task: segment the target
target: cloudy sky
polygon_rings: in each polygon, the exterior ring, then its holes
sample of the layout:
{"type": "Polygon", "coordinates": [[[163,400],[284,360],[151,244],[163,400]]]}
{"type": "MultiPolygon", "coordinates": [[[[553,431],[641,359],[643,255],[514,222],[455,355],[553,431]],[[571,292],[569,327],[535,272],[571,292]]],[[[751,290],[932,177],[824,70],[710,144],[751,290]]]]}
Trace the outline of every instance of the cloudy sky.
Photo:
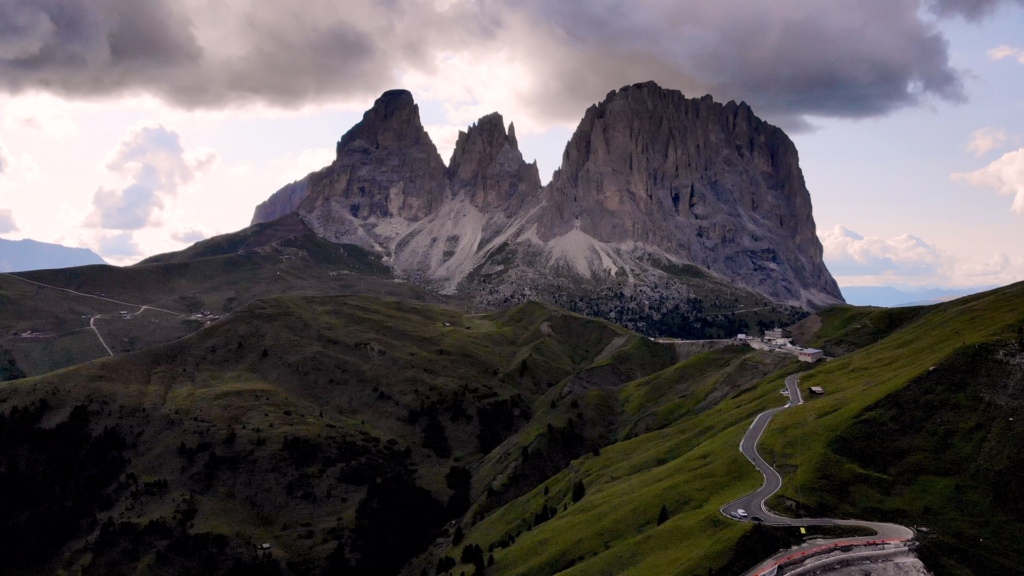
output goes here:
{"type": "Polygon", "coordinates": [[[382,91],[400,86],[412,90],[441,156],[448,158],[458,130],[493,110],[515,123],[525,157],[537,160],[546,181],[584,110],[614,88],[649,79],[696,97],[710,92],[718,101],[744,100],[762,117],[787,129],[799,148],[828,265],[842,285],[975,286],[1002,284],[1024,279],[1024,0],[366,0],[283,2],[244,0],[0,0],[0,238],[28,238],[91,248],[119,265],[248,225],[254,206],[281,186],[331,162],[334,144],[382,91]]]}

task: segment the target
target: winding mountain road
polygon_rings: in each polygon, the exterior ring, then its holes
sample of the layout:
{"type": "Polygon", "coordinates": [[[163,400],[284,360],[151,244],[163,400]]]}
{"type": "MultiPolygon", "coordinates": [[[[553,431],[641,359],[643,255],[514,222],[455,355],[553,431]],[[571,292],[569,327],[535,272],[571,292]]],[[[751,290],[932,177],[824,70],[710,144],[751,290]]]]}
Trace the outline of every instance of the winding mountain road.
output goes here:
{"type": "Polygon", "coordinates": [[[98,318],[103,318],[103,316],[95,315],[90,317],[89,328],[94,332],[102,346],[105,348],[109,355],[109,356],[113,357],[114,353],[106,343],[95,324],[95,320],[98,318]]]}
{"type": "Polygon", "coordinates": [[[785,381],[789,399],[788,404],[758,414],[741,441],[740,450],[762,474],[765,480],[761,488],[722,507],[721,512],[728,517],[741,521],[750,521],[755,515],[763,524],[775,526],[826,526],[833,525],[866,527],[876,532],[875,536],[821,540],[778,553],[746,574],[753,575],[770,574],[782,563],[819,553],[825,550],[846,546],[885,544],[909,541],[915,537],[914,531],[904,526],[886,523],[824,518],[809,518],[795,519],[777,515],[768,509],[765,502],[782,487],[782,476],[764,460],[757,450],[757,445],[772,417],[779,412],[804,403],[799,387],[800,374],[788,376],[785,381]],[[741,510],[746,513],[746,518],[739,514],[741,510]]]}

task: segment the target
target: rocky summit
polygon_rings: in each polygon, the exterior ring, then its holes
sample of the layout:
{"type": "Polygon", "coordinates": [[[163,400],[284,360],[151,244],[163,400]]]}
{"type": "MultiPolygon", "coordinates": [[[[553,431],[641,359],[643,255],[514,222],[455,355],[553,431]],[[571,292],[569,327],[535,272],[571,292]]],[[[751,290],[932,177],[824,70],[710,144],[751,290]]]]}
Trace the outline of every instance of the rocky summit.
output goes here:
{"type": "Polygon", "coordinates": [[[761,305],[782,305],[805,309],[843,301],[837,286],[822,261],[822,247],[816,236],[811,204],[793,143],[782,130],[759,119],[746,103],[717,103],[709,96],[693,99],[650,82],[623,87],[588,109],[564,151],[562,163],[549,184],[542,187],[536,165],[525,162],[513,128],[497,113],[489,114],[460,134],[447,168],[423,127],[411,93],[401,90],[386,91],[338,143],[336,160],[329,166],[281,189],[257,208],[252,223],[266,222],[296,211],[317,234],[336,243],[355,244],[379,253],[399,278],[427,285],[443,293],[462,294],[485,306],[510,305],[532,298],[610,318],[647,334],[680,333],[679,324],[726,321],[729,315],[761,305]]]}

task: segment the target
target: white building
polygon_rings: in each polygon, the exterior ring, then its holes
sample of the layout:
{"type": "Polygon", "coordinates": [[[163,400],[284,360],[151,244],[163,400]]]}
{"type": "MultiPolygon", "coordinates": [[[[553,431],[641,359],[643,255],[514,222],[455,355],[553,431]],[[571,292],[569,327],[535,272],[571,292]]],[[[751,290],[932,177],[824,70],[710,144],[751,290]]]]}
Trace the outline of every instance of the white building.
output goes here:
{"type": "Polygon", "coordinates": [[[764,334],[764,338],[773,340],[788,339],[792,337],[792,336],[789,330],[782,328],[777,327],[772,330],[766,330],[764,334]]]}
{"type": "Polygon", "coordinates": [[[810,348],[800,349],[797,354],[800,361],[808,362],[812,363],[822,358],[823,358],[824,354],[822,350],[810,348]]]}

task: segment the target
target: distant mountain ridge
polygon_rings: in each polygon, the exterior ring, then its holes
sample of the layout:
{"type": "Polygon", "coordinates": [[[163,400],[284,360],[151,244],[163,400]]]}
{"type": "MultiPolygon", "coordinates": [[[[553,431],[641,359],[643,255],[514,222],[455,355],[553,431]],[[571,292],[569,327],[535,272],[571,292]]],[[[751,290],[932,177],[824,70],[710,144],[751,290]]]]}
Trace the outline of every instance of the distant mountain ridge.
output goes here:
{"type": "Polygon", "coordinates": [[[850,305],[867,306],[897,307],[935,304],[952,300],[961,297],[993,289],[997,286],[989,286],[960,288],[956,289],[940,288],[902,289],[889,286],[850,286],[841,288],[844,296],[850,305]]]}
{"type": "Polygon", "coordinates": [[[90,250],[83,248],[77,248],[27,239],[21,240],[10,240],[0,239],[0,272],[11,272],[71,267],[96,264],[107,264],[100,256],[90,250]]]}
{"type": "Polygon", "coordinates": [[[569,143],[551,184],[541,187],[536,165],[523,160],[512,123],[506,132],[501,115],[489,114],[460,134],[450,162],[446,167],[422,125],[412,94],[403,90],[387,91],[339,142],[333,164],[281,189],[256,209],[252,223],[267,222],[296,210],[315,233],[336,243],[355,244],[381,254],[398,277],[430,286],[443,293],[464,294],[483,305],[510,305],[532,298],[615,319],[628,327],[649,333],[671,309],[684,314],[704,314],[703,303],[719,291],[697,288],[692,274],[678,275],[680,267],[697,267],[706,280],[776,303],[808,309],[841,302],[843,297],[824,263],[795,147],[782,130],[757,118],[745,103],[718,104],[709,96],[693,100],[649,82],[610,92],[604,101],[589,108],[569,143]]]}

